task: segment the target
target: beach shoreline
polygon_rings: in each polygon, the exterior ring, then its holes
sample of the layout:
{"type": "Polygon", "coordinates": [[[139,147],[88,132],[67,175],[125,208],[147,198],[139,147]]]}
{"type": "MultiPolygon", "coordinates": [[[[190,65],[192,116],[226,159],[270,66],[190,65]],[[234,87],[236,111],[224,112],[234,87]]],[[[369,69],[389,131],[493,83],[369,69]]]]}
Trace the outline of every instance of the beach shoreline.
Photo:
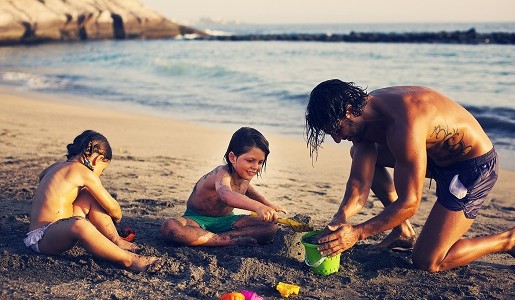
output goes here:
{"type": "MultiPolygon", "coordinates": [[[[158,227],[164,219],[181,215],[185,208],[185,202],[195,183],[200,177],[220,164],[233,131],[245,124],[226,129],[212,128],[174,119],[121,110],[103,103],[86,99],[77,102],[53,99],[53,95],[20,92],[8,87],[0,87],[0,170],[0,217],[1,251],[0,266],[2,279],[0,297],[7,299],[35,298],[92,299],[148,298],[159,299],[218,299],[224,293],[246,289],[255,291],[266,299],[281,299],[274,287],[279,281],[301,285],[299,299],[378,298],[397,299],[444,298],[509,299],[515,297],[514,260],[507,254],[489,255],[468,266],[436,274],[414,269],[409,256],[411,252],[372,251],[369,246],[379,241],[383,234],[361,242],[343,254],[339,273],[325,277],[315,275],[302,261],[302,247],[290,241],[299,241],[300,235],[282,226],[273,244],[249,248],[245,247],[210,248],[173,247],[162,240],[158,227]],[[28,228],[31,197],[37,185],[37,177],[45,166],[64,158],[67,143],[85,129],[97,130],[107,137],[113,149],[113,161],[101,178],[104,185],[120,202],[124,216],[122,223],[136,229],[136,242],[144,246],[143,254],[165,257],[166,263],[156,274],[130,273],[113,264],[94,258],[79,247],[53,257],[35,254],[24,247],[22,240],[28,228]]],[[[309,214],[315,228],[321,228],[329,221],[339,206],[350,164],[348,145],[325,144],[315,163],[311,160],[304,140],[274,134],[263,131],[270,143],[271,152],[266,170],[261,178],[253,179],[252,183],[265,197],[288,209],[288,215],[309,214]]],[[[498,182],[466,237],[473,237],[491,234],[510,229],[514,220],[512,183],[515,172],[502,170],[498,182]]],[[[419,211],[411,220],[418,235],[434,202],[434,185],[430,190],[427,181],[419,211]]],[[[372,194],[366,207],[350,223],[363,222],[383,209],[372,194]]]]}

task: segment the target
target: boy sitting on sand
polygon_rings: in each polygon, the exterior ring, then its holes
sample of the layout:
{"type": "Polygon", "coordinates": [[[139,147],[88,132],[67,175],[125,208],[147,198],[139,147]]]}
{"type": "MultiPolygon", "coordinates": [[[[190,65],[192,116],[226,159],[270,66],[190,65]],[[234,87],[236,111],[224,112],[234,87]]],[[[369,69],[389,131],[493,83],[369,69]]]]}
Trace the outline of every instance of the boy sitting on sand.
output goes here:
{"type": "Polygon", "coordinates": [[[71,248],[79,241],[88,252],[103,259],[118,263],[131,271],[146,271],[150,266],[157,267],[158,257],[143,257],[128,251],[140,250],[135,245],[122,239],[118,234],[114,222],[119,222],[122,217],[120,205],[104,188],[99,177],[111,161],[112,153],[109,143],[103,135],[91,130],[87,130],[75,138],[72,144],[67,145],[68,152],[66,161],[57,162],[46,168],[39,176],[39,185],[32,200],[31,217],[29,232],[24,240],[25,245],[38,253],[50,255],[57,255],[71,248]]]}
{"type": "Polygon", "coordinates": [[[225,155],[226,164],[219,166],[201,178],[196,184],[187,202],[187,209],[183,216],[176,219],[171,218],[165,221],[161,227],[161,231],[165,239],[179,245],[196,246],[212,246],[247,245],[270,242],[274,238],[278,228],[276,223],[278,211],[286,212],[283,208],[274,205],[258,193],[250,184],[251,179],[260,173],[265,166],[269,150],[269,143],[260,132],[252,128],[244,127],[236,131],[232,137],[225,155]],[[238,208],[256,212],[258,217],[234,214],[233,208],[238,208]]]}

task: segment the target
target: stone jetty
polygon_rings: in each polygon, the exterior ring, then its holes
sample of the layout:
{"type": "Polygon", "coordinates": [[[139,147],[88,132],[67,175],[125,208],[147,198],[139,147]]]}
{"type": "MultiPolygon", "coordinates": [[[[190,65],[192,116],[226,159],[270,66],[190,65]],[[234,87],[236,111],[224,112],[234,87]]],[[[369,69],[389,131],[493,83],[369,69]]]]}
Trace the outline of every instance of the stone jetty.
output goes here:
{"type": "Polygon", "coordinates": [[[351,32],[348,34],[305,34],[301,33],[287,34],[259,34],[237,35],[207,36],[200,36],[196,39],[207,40],[232,41],[304,41],[327,42],[356,42],[379,43],[435,43],[458,44],[515,44],[515,33],[505,32],[479,33],[474,28],[464,31],[417,32],[395,33],[365,32],[351,32]]]}

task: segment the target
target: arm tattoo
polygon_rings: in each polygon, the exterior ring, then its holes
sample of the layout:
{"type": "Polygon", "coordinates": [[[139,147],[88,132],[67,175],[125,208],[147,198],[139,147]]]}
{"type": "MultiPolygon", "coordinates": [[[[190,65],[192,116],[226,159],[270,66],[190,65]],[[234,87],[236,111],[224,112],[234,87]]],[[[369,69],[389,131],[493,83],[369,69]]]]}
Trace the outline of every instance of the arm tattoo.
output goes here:
{"type": "Polygon", "coordinates": [[[444,127],[440,125],[435,126],[433,131],[430,135],[430,137],[434,137],[436,140],[436,144],[438,144],[440,148],[444,149],[448,154],[444,159],[452,161],[456,160],[460,157],[466,154],[471,151],[472,145],[467,145],[464,141],[464,133],[459,131],[457,128],[451,130],[447,127],[444,127]]]}

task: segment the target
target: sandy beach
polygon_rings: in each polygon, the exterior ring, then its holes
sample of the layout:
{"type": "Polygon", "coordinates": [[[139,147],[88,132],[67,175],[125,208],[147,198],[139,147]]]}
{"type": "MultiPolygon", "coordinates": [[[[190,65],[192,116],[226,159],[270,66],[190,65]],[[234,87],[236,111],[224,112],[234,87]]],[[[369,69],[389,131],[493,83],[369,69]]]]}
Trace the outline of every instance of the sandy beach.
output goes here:
{"type": "MultiPolygon", "coordinates": [[[[304,250],[300,242],[301,234],[282,226],[273,244],[263,246],[214,248],[204,247],[173,247],[162,240],[159,228],[164,219],[180,216],[193,186],[200,177],[220,164],[233,131],[247,123],[229,129],[208,128],[181,121],[116,109],[100,102],[17,92],[10,88],[0,86],[0,299],[219,299],[221,295],[232,291],[253,290],[265,299],[281,299],[274,287],[280,281],[300,286],[300,294],[292,299],[515,299],[515,260],[504,253],[487,256],[467,266],[435,274],[415,269],[410,258],[411,251],[380,251],[369,249],[386,235],[383,234],[358,243],[355,247],[341,255],[340,270],[336,273],[325,277],[314,274],[304,263],[304,250]],[[57,256],[38,255],[25,247],[22,240],[29,227],[31,199],[36,188],[38,175],[48,165],[65,157],[66,145],[85,129],[94,129],[107,137],[113,149],[113,161],[101,177],[104,186],[120,202],[124,216],[120,228],[129,226],[136,230],[135,242],[144,247],[142,254],[159,256],[165,259],[164,266],[154,274],[129,272],[114,264],[93,257],[79,246],[57,256]]],[[[314,228],[323,228],[340,204],[350,164],[348,145],[326,143],[313,164],[303,139],[281,136],[262,131],[269,141],[271,152],[264,175],[251,181],[258,191],[273,202],[287,208],[289,218],[299,214],[309,215],[314,228]]],[[[513,183],[515,172],[502,170],[498,182],[466,237],[477,237],[508,230],[514,226],[515,216],[513,183]]],[[[430,188],[427,179],[419,212],[410,220],[418,234],[435,200],[435,184],[430,188]]],[[[380,202],[371,194],[367,207],[350,221],[356,224],[383,210],[380,202]]]]}

